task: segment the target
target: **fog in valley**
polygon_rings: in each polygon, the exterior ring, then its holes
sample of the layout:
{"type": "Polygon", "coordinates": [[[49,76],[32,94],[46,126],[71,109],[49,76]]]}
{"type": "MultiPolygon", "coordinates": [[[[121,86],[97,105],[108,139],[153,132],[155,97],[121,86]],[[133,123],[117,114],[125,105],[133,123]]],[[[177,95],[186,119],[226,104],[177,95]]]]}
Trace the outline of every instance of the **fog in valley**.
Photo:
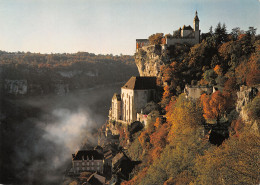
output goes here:
{"type": "Polygon", "coordinates": [[[76,152],[80,148],[88,146],[93,146],[97,144],[97,129],[104,124],[107,118],[112,96],[114,92],[119,92],[122,83],[103,86],[93,88],[74,91],[62,96],[52,95],[35,96],[31,97],[9,98],[1,99],[1,125],[1,140],[0,144],[1,150],[1,160],[0,183],[27,184],[61,184],[64,176],[64,172],[70,167],[71,161],[71,154],[76,152]]]}

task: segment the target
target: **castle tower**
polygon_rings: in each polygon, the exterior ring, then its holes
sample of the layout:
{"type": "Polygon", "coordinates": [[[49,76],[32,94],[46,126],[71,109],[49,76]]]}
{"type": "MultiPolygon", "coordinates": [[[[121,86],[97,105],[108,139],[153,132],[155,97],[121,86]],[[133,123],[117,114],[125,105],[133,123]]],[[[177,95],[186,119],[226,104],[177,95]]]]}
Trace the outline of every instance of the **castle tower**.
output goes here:
{"type": "Polygon", "coordinates": [[[193,27],[194,31],[199,31],[199,20],[197,11],[196,11],[193,23],[193,27]]]}
{"type": "Polygon", "coordinates": [[[199,24],[199,20],[197,11],[196,10],[195,16],[193,22],[194,36],[197,44],[198,43],[200,42],[200,35],[199,24]]]}

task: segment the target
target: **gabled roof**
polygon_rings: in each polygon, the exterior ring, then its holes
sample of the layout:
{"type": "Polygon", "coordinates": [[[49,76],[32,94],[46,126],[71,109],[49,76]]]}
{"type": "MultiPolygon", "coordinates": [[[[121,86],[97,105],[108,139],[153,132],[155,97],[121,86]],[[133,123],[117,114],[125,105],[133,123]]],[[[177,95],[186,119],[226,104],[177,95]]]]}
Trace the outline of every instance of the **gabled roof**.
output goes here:
{"type": "Polygon", "coordinates": [[[156,88],[156,77],[146,77],[135,76],[131,77],[128,81],[122,88],[135,90],[139,90],[154,89],[156,88]]]}
{"type": "Polygon", "coordinates": [[[190,26],[185,26],[185,24],[182,29],[183,30],[193,30],[193,28],[189,25],[190,26]]]}
{"type": "Polygon", "coordinates": [[[73,158],[73,160],[88,160],[86,159],[92,160],[92,158],[93,156],[93,160],[103,160],[103,155],[98,152],[99,151],[93,150],[79,150],[76,154],[72,154],[73,158]]]}

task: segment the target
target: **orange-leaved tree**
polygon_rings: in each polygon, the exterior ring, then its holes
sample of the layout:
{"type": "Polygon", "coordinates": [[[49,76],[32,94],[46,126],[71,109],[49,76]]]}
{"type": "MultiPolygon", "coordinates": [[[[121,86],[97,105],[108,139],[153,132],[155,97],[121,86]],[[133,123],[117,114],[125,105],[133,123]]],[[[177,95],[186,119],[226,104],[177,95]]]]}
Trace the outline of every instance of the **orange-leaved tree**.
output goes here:
{"type": "Polygon", "coordinates": [[[213,95],[202,94],[201,96],[201,100],[204,114],[203,115],[205,119],[210,120],[216,120],[218,124],[220,119],[225,113],[228,108],[228,103],[227,98],[219,91],[217,91],[212,94],[213,95]]]}

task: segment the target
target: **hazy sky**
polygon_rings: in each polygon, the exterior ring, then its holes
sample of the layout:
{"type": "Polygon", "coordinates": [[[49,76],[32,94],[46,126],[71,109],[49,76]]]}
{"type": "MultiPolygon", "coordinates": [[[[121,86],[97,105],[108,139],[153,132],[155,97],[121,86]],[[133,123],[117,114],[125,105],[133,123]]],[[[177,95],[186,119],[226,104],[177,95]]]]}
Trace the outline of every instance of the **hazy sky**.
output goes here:
{"type": "MultiPolygon", "coordinates": [[[[0,0],[0,18],[1,22],[0,31],[0,50],[13,52],[17,51],[49,53],[71,53],[79,51],[84,51],[99,54],[134,54],[135,50],[135,39],[140,38],[146,38],[150,35],[157,32],[170,33],[175,30],[184,25],[192,25],[195,12],[197,9],[200,20],[200,28],[202,32],[208,32],[210,26],[215,27],[218,22],[225,23],[229,32],[234,26],[246,30],[250,25],[260,29],[260,0],[0,0]]],[[[258,29],[256,33],[260,33],[258,29]]]]}

